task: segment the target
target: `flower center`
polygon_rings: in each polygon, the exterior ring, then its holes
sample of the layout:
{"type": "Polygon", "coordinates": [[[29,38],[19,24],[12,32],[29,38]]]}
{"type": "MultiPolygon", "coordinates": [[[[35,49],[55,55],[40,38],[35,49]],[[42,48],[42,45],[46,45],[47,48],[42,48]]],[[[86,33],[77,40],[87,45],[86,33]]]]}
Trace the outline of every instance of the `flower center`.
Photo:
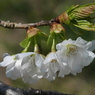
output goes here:
{"type": "Polygon", "coordinates": [[[53,63],[57,61],[56,59],[52,59],[53,60],[49,61],[53,63]]]}
{"type": "Polygon", "coordinates": [[[76,51],[78,51],[78,50],[77,46],[76,46],[72,44],[68,44],[67,46],[66,44],[66,52],[65,50],[66,56],[70,57],[70,55],[76,55],[76,51]]]}
{"type": "Polygon", "coordinates": [[[37,55],[33,54],[31,56],[31,64],[33,64],[34,63],[35,65],[35,56],[37,55]]]}

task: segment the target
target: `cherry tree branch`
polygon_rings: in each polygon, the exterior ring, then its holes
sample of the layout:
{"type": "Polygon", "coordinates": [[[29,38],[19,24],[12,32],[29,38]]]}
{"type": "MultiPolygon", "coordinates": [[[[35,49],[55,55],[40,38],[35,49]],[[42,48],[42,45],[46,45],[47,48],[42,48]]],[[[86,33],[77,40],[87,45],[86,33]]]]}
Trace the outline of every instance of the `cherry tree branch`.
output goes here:
{"type": "Polygon", "coordinates": [[[41,26],[45,26],[49,25],[54,22],[58,22],[59,21],[55,18],[48,21],[45,21],[43,20],[39,22],[34,23],[30,23],[26,24],[18,23],[7,21],[0,20],[0,26],[7,28],[16,29],[26,29],[30,27],[36,27],[41,26]]]}
{"type": "Polygon", "coordinates": [[[44,91],[39,89],[35,89],[31,88],[27,89],[15,88],[4,83],[0,81],[0,95],[75,95],[73,94],[67,94],[61,93],[54,91],[44,91]]]}

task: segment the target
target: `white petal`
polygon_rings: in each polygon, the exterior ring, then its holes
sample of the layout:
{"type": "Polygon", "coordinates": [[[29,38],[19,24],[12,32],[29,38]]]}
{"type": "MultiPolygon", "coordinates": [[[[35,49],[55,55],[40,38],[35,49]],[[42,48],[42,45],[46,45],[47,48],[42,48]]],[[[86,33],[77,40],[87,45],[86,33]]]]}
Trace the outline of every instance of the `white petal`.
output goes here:
{"type": "Polygon", "coordinates": [[[8,65],[12,62],[15,60],[13,60],[14,56],[7,56],[5,57],[3,62],[0,62],[0,66],[4,67],[8,65]]]}
{"type": "Polygon", "coordinates": [[[88,48],[90,49],[87,50],[94,51],[95,49],[95,40],[92,40],[94,41],[90,41],[92,42],[92,46],[88,48]]]}
{"type": "Polygon", "coordinates": [[[56,58],[55,53],[51,52],[53,53],[49,53],[46,57],[42,65],[41,66],[41,71],[43,72],[47,72],[49,68],[49,64],[51,64],[51,61],[56,58]]]}
{"type": "Polygon", "coordinates": [[[83,66],[87,66],[94,60],[95,56],[95,54],[94,53],[89,51],[89,55],[86,59],[86,62],[85,63],[87,64],[83,64],[83,66]]]}
{"type": "Polygon", "coordinates": [[[50,70],[46,73],[44,74],[46,75],[42,76],[50,81],[55,80],[56,76],[56,73],[53,73],[52,70],[50,70]]]}
{"type": "Polygon", "coordinates": [[[7,69],[6,73],[7,77],[8,77],[15,80],[16,79],[21,77],[21,71],[20,73],[21,64],[22,60],[18,60],[13,63],[7,66],[7,69]]]}
{"type": "Polygon", "coordinates": [[[71,70],[71,74],[76,75],[78,74],[76,73],[81,73],[82,72],[82,68],[81,68],[76,71],[78,72],[72,71],[71,70]]]}
{"type": "Polygon", "coordinates": [[[50,63],[52,71],[55,73],[60,70],[61,66],[60,65],[57,61],[56,59],[56,62],[54,62],[50,63]]]}
{"type": "Polygon", "coordinates": [[[27,63],[25,64],[21,67],[21,72],[22,78],[24,82],[28,82],[28,83],[32,84],[36,82],[40,79],[37,75],[36,77],[36,73],[35,76],[33,72],[33,76],[29,74],[30,73],[26,70],[29,68],[27,68],[29,65],[29,63],[27,63]]]}
{"type": "Polygon", "coordinates": [[[36,54],[35,59],[35,63],[37,67],[41,68],[41,66],[44,60],[44,57],[42,55],[38,54],[36,54]]]}
{"type": "Polygon", "coordinates": [[[88,48],[92,47],[92,42],[88,42],[86,45],[86,49],[90,49],[88,48]]]}
{"type": "Polygon", "coordinates": [[[54,56],[53,57],[53,53],[49,53],[46,57],[43,64],[47,64],[48,63],[52,60],[54,56]]]}
{"type": "Polygon", "coordinates": [[[57,59],[59,63],[67,63],[68,59],[68,58],[65,54],[64,49],[60,50],[56,52],[57,59]]]}
{"type": "Polygon", "coordinates": [[[21,68],[21,75],[24,82],[26,82],[30,83],[32,81],[31,78],[27,73],[26,68],[26,64],[24,64],[21,68]]]}
{"type": "Polygon", "coordinates": [[[20,53],[16,54],[16,58],[19,59],[21,59],[25,57],[29,56],[36,53],[32,52],[28,52],[26,53],[20,53]]]}
{"type": "Polygon", "coordinates": [[[81,57],[80,55],[81,59],[82,66],[86,66],[90,64],[93,60],[93,59],[95,56],[95,54],[89,51],[83,49],[79,50],[82,51],[80,53],[81,57]]]}
{"type": "Polygon", "coordinates": [[[27,57],[22,58],[22,66],[27,63],[28,63],[31,58],[30,56],[25,56],[27,57]]]}
{"type": "Polygon", "coordinates": [[[68,64],[72,72],[78,72],[80,69],[82,63],[81,62],[81,58],[80,57],[82,56],[76,55],[75,56],[71,55],[73,56],[68,59],[68,64]]]}
{"type": "Polygon", "coordinates": [[[14,69],[15,61],[13,62],[9,65],[7,66],[6,71],[6,76],[13,79],[12,75],[13,76],[14,69]]]}
{"type": "Polygon", "coordinates": [[[79,44],[83,44],[83,45],[87,43],[88,42],[80,37],[78,37],[75,42],[79,44]]]}
{"type": "Polygon", "coordinates": [[[41,72],[47,72],[49,68],[49,64],[48,63],[46,64],[42,64],[41,67],[41,72]]]}
{"type": "Polygon", "coordinates": [[[90,57],[95,58],[95,54],[93,52],[89,51],[88,50],[89,56],[92,56],[90,57]]]}
{"type": "Polygon", "coordinates": [[[31,76],[31,77],[37,73],[36,68],[36,64],[35,66],[33,62],[32,65],[30,62],[27,66],[27,70],[29,71],[27,71],[29,76],[31,76]]]}
{"type": "Polygon", "coordinates": [[[4,59],[6,56],[11,56],[7,53],[4,53],[3,55],[4,59]]]}
{"type": "Polygon", "coordinates": [[[41,72],[39,67],[37,67],[33,62],[31,65],[31,60],[30,62],[27,66],[27,72],[29,76],[33,77],[35,74],[38,78],[42,78],[44,73],[41,72]]]}
{"type": "Polygon", "coordinates": [[[61,69],[58,75],[58,77],[62,77],[62,79],[65,75],[64,72],[65,71],[61,69]]]}
{"type": "Polygon", "coordinates": [[[65,45],[66,46],[68,44],[74,42],[70,39],[66,40],[64,40],[64,41],[56,45],[56,49],[59,50],[63,49],[65,45]]]}
{"type": "Polygon", "coordinates": [[[21,76],[21,72],[20,71],[21,69],[22,59],[18,60],[17,60],[14,67],[14,73],[15,79],[22,77],[21,76]]]}
{"type": "Polygon", "coordinates": [[[63,65],[66,63],[62,64],[62,68],[61,68],[59,73],[58,76],[59,77],[64,77],[66,75],[70,74],[71,70],[69,66],[67,65],[63,65]]]}

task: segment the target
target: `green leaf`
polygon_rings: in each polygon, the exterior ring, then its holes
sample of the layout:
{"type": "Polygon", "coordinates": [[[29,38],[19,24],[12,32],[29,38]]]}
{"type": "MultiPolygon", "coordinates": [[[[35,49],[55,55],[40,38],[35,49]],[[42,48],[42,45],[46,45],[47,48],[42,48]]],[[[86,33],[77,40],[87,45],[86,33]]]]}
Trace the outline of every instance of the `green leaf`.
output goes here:
{"type": "Polygon", "coordinates": [[[75,25],[71,23],[72,24],[69,24],[70,29],[76,34],[79,35],[83,35],[84,34],[84,30],[80,28],[75,26],[75,25]]]}
{"type": "Polygon", "coordinates": [[[72,24],[75,26],[88,31],[95,31],[95,24],[92,23],[86,20],[77,20],[77,23],[76,24],[72,24]]]}
{"type": "Polygon", "coordinates": [[[26,48],[30,40],[31,39],[28,38],[24,39],[21,43],[20,41],[20,46],[24,48],[26,48]]]}
{"type": "Polygon", "coordinates": [[[78,6],[79,5],[74,6],[73,4],[71,7],[67,7],[66,13],[67,12],[69,14],[71,14],[73,10],[75,10],[78,6]]]}
{"type": "Polygon", "coordinates": [[[47,41],[48,37],[49,36],[45,33],[43,32],[39,32],[38,31],[37,36],[39,36],[41,40],[47,41]]]}
{"type": "Polygon", "coordinates": [[[36,36],[35,34],[35,36],[37,43],[37,44],[41,45],[42,41],[46,42],[48,38],[48,36],[46,34],[42,32],[38,32],[36,36]]]}

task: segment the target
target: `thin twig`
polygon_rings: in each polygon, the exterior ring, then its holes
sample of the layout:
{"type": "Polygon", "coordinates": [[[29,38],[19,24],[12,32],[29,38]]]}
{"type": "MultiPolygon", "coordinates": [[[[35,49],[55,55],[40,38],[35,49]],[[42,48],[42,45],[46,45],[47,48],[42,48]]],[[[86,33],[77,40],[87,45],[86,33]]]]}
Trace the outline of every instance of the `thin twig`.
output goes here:
{"type": "Polygon", "coordinates": [[[49,25],[54,22],[59,22],[55,19],[51,19],[50,21],[45,21],[43,20],[39,22],[34,23],[30,23],[26,24],[18,23],[7,21],[0,20],[0,26],[7,28],[14,29],[26,29],[30,27],[36,27],[41,26],[45,26],[49,25]]]}

